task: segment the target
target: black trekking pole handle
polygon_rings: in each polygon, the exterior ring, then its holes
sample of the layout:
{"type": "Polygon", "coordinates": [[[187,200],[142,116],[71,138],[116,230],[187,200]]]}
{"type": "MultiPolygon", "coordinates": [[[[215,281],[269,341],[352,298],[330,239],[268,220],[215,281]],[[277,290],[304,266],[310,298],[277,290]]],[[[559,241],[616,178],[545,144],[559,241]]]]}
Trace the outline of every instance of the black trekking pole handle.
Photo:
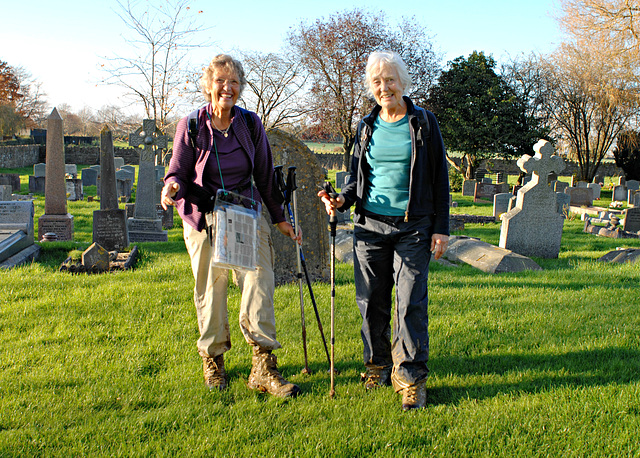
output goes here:
{"type": "Polygon", "coordinates": [[[274,167],[274,175],[275,185],[282,196],[284,200],[284,206],[287,206],[290,201],[290,196],[287,192],[287,188],[285,182],[283,172],[283,165],[279,165],[274,167]]]}
{"type": "Polygon", "coordinates": [[[287,194],[291,195],[297,188],[296,177],[296,167],[294,166],[290,166],[289,168],[288,166],[288,171],[286,185],[287,194]]]}
{"type": "MultiPolygon", "coordinates": [[[[336,209],[332,208],[329,221],[330,222],[331,234],[334,238],[336,236],[337,222],[336,209]]],[[[338,193],[335,190],[332,185],[328,180],[323,183],[323,188],[330,198],[334,199],[338,197],[338,193]]]]}

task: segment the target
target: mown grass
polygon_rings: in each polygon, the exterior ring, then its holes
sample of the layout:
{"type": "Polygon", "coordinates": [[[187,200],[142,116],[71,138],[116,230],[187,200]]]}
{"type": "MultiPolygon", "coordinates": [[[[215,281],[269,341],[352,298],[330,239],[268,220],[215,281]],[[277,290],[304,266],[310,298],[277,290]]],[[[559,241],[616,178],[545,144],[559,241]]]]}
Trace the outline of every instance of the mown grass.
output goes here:
{"type": "MultiPolygon", "coordinates": [[[[232,383],[225,393],[209,393],[204,387],[195,343],[198,334],[192,299],[192,277],[179,226],[169,231],[169,243],[139,243],[142,257],[134,270],[102,275],[72,275],[56,270],[68,252],[91,243],[91,216],[98,203],[69,202],[69,212],[74,215],[75,241],[43,244],[42,260],[0,274],[0,456],[446,456],[639,456],[637,433],[640,426],[640,349],[638,301],[639,265],[600,264],[596,259],[619,246],[640,248],[640,241],[599,238],[583,232],[578,218],[566,220],[559,259],[535,259],[545,270],[491,276],[469,266],[450,267],[433,262],[430,275],[430,370],[427,409],[403,414],[399,397],[390,387],[367,393],[359,382],[362,349],[351,267],[338,262],[336,280],[336,397],[330,399],[328,366],[310,303],[306,303],[310,375],[301,374],[304,363],[300,332],[298,284],[284,285],[276,289],[276,313],[281,349],[276,351],[283,374],[302,387],[303,395],[294,400],[280,400],[249,390],[245,384],[251,365],[250,351],[237,326],[239,290],[230,282],[228,295],[233,347],[225,358],[232,383]]],[[[329,334],[330,286],[316,282],[314,290],[327,338],[329,334]]],[[[500,225],[468,225],[462,233],[498,244],[500,225]]],[[[474,203],[456,193],[460,213],[491,214],[491,205],[474,203]]],[[[43,198],[37,196],[36,219],[43,213],[43,198]]]]}

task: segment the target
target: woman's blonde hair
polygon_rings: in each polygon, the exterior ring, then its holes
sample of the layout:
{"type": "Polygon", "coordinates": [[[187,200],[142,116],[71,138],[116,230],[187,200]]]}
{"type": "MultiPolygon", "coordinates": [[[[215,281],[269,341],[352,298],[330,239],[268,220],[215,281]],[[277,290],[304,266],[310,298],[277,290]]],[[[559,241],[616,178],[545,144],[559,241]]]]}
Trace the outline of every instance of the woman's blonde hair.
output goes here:
{"type": "Polygon", "coordinates": [[[230,56],[225,54],[219,54],[212,59],[207,68],[204,68],[203,74],[199,80],[201,89],[206,101],[211,102],[210,88],[212,84],[214,76],[216,70],[225,69],[232,71],[237,76],[240,86],[239,95],[241,95],[247,83],[244,71],[241,63],[230,56]]]}

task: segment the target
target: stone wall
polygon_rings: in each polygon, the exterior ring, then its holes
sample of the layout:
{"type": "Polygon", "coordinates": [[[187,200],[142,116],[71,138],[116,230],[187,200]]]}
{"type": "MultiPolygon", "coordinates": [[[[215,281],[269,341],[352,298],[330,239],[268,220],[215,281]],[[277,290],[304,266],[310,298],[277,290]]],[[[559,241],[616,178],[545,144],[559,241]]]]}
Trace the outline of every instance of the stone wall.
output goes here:
{"type": "MultiPolygon", "coordinates": [[[[100,161],[100,148],[91,146],[67,145],[65,148],[65,162],[69,164],[99,165],[100,161]]],[[[114,156],[124,158],[125,164],[134,165],[139,165],[139,153],[133,148],[116,148],[114,150],[114,156]]]]}
{"type": "Polygon", "coordinates": [[[44,153],[45,147],[40,145],[21,145],[17,146],[4,146],[0,147],[0,168],[14,168],[29,167],[38,162],[40,162],[40,148],[44,153]]]}

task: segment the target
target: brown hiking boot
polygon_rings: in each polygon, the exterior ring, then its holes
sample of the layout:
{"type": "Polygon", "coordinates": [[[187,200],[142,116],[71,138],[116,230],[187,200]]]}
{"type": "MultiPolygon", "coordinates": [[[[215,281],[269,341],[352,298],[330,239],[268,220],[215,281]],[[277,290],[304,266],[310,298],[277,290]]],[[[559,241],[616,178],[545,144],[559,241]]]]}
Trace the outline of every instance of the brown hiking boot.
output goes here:
{"type": "Polygon", "coordinates": [[[424,408],[426,404],[426,380],[420,381],[412,385],[398,379],[398,377],[392,376],[391,379],[396,392],[402,393],[402,410],[405,411],[424,408]]]}
{"type": "Polygon", "coordinates": [[[251,389],[269,393],[277,397],[296,397],[301,391],[298,386],[285,380],[277,369],[277,360],[276,356],[272,354],[271,350],[265,350],[258,347],[253,347],[252,368],[248,381],[247,386],[251,389]]]}
{"type": "Polygon", "coordinates": [[[228,385],[228,378],[225,370],[223,354],[221,354],[215,357],[210,357],[202,356],[203,362],[203,370],[205,382],[210,391],[218,389],[217,390],[221,391],[226,389],[228,385]]]}
{"type": "Polygon", "coordinates": [[[378,366],[371,366],[366,368],[366,372],[361,374],[361,381],[363,382],[366,389],[369,390],[375,389],[383,386],[387,386],[391,385],[390,377],[391,373],[391,366],[386,367],[378,366]]]}

